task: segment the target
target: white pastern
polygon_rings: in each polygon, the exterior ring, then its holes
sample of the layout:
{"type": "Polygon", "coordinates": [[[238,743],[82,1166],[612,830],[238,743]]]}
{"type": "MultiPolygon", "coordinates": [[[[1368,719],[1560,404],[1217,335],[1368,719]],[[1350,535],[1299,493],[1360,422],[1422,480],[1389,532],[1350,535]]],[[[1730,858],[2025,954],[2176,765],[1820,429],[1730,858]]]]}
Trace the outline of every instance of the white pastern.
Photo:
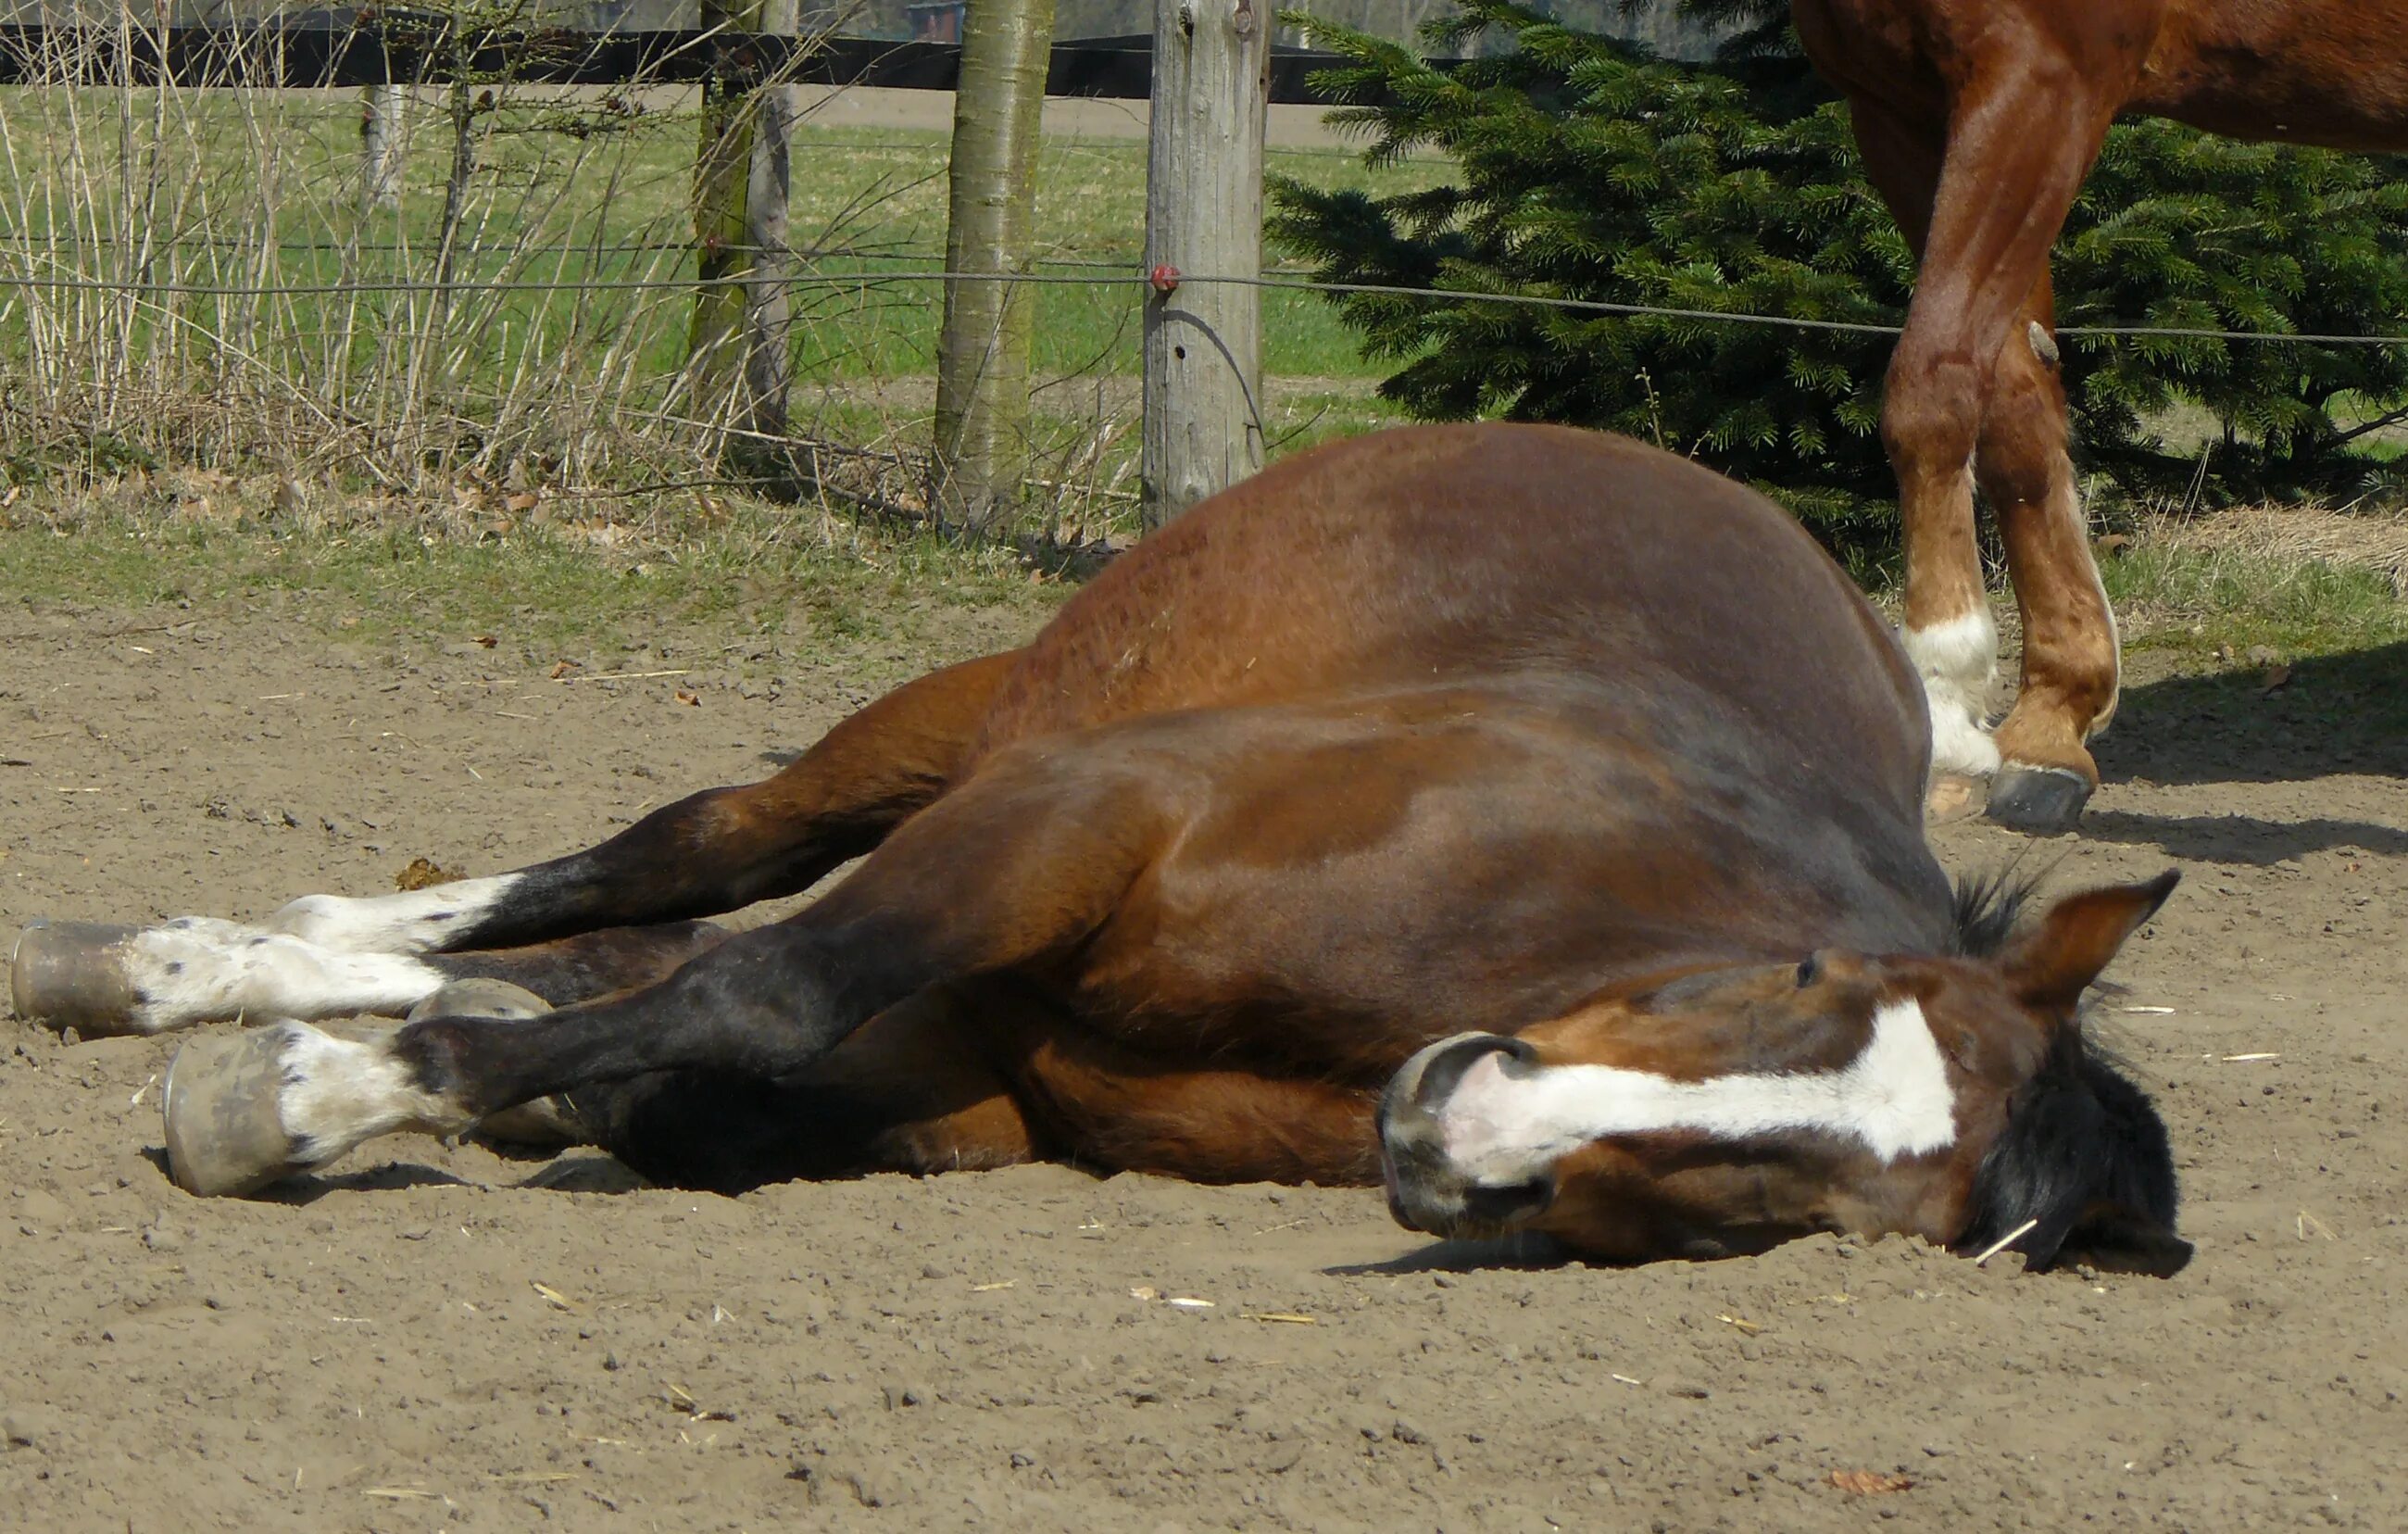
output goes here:
{"type": "Polygon", "coordinates": [[[1901,643],[1924,682],[1933,732],[1933,772],[1985,778],[1997,772],[2000,756],[1986,729],[1988,690],[1997,669],[1997,627],[1985,603],[1956,618],[1924,628],[1902,628],[1901,643]]]}
{"type": "Polygon", "coordinates": [[[391,1054],[387,1038],[360,1043],[338,1039],[301,1023],[279,1025],[283,1081],[276,1098],[280,1122],[294,1142],[294,1159],[308,1165],[321,1164],[374,1137],[412,1126],[435,1133],[458,1133],[471,1121],[439,1096],[419,1090],[408,1068],[391,1054]]]}
{"type": "Polygon", "coordinates": [[[438,988],[446,977],[428,964],[403,955],[334,952],[295,938],[208,918],[184,918],[136,933],[124,946],[126,976],[138,999],[133,1021],[144,1033],[244,1016],[319,1018],[366,1012],[398,1013],[438,988]]]}
{"type": "Polygon", "coordinates": [[[268,928],[331,949],[363,953],[414,953],[442,949],[476,927],[492,913],[524,875],[513,873],[460,881],[422,890],[387,896],[357,897],[309,896],[290,902],[269,917],[268,928]]]}
{"type": "Polygon", "coordinates": [[[1846,1068],[1827,1073],[1733,1074],[1691,1082],[1609,1066],[1527,1066],[1498,1051],[1469,1067],[1440,1113],[1446,1155],[1465,1174],[1489,1185],[1520,1182],[1583,1144],[1614,1137],[1685,1130],[1732,1141],[1785,1132],[1814,1132],[1859,1141],[1885,1162],[1945,1148],[1955,1142],[1954,1102],[1944,1062],[1918,1002],[1907,998],[1879,1005],[1868,1046],[1846,1068]]]}

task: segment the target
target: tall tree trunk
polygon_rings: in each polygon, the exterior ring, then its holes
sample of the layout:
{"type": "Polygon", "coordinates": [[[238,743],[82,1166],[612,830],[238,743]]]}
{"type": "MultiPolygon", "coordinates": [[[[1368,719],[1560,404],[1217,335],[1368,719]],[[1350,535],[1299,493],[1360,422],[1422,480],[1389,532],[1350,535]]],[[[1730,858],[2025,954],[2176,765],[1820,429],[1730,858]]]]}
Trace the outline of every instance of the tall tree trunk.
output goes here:
{"type": "MultiPolygon", "coordinates": [[[[949,271],[1016,275],[1027,267],[1043,96],[1053,33],[1054,0],[971,0],[967,8],[952,148],[947,255],[949,271]]],[[[939,351],[932,504],[944,524],[982,533],[996,529],[1018,501],[1028,466],[1028,373],[1034,292],[1024,285],[990,280],[947,281],[939,351]]]]}

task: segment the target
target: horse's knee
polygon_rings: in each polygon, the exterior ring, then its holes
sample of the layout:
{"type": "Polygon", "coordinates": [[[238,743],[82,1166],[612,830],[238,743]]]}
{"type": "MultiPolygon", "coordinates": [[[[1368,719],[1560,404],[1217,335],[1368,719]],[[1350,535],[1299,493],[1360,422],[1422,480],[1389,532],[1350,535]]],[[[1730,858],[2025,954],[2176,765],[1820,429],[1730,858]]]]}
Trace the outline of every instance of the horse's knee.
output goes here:
{"type": "Polygon", "coordinates": [[[2035,322],[2024,337],[2011,337],[2003,352],[1979,431],[1976,467],[1981,487],[2003,516],[2018,508],[2042,505],[2070,481],[2065,399],[2049,359],[2055,356],[2055,343],[2035,322]]]}
{"type": "Polygon", "coordinates": [[[1887,376],[1881,423],[1883,440],[1903,488],[1911,496],[1920,483],[1963,473],[1971,463],[1984,413],[1986,381],[1968,355],[1927,348],[1911,334],[1901,339],[1887,376]]]}

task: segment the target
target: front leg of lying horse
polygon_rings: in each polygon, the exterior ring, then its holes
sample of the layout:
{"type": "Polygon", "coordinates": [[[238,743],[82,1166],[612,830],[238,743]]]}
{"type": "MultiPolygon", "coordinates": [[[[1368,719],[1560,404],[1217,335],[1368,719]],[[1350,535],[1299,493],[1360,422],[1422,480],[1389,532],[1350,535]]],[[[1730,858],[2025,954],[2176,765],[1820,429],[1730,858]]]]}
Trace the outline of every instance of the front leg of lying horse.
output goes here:
{"type": "Polygon", "coordinates": [[[807,889],[841,864],[875,848],[894,826],[946,791],[1015,652],[950,667],[916,680],[842,721],[785,769],[757,784],[707,790],[663,808],[599,845],[520,870],[376,896],[308,896],[286,904],[256,928],[190,917],[145,929],[38,923],[21,935],[12,953],[10,989],[17,1014],[91,1033],[155,1031],[246,1015],[316,1017],[405,1010],[457,973],[422,956],[509,948],[607,929],[682,922],[807,889]]]}
{"type": "Polygon", "coordinates": [[[373,1138],[405,1129],[452,1135],[499,1111],[566,1092],[674,1068],[698,1068],[767,1081],[805,1068],[876,1012],[918,990],[920,978],[865,961],[861,949],[805,927],[780,926],[731,939],[649,988],[532,1017],[425,1016],[374,1038],[348,1039],[298,1022],[280,1023],[209,1047],[171,1068],[165,1105],[172,1171],[180,1184],[200,1194],[243,1193],[286,1173],[323,1164],[373,1138]]]}
{"type": "Polygon", "coordinates": [[[21,935],[11,961],[13,1002],[18,1014],[86,1034],[158,1033],[205,1022],[282,1018],[312,1020],[366,1014],[400,1016],[453,981],[480,978],[502,979],[558,1005],[649,983],[725,938],[726,928],[695,921],[637,928],[612,928],[541,944],[487,952],[422,954],[348,951],[286,934],[206,918],[186,917],[139,930],[82,924],[36,924],[21,935]]]}
{"type": "Polygon", "coordinates": [[[1080,943],[1106,919],[1169,831],[1155,781],[1115,760],[1091,772],[1073,753],[1030,753],[987,771],[907,824],[847,881],[790,920],[724,940],[647,987],[523,1020],[428,1016],[367,1042],[341,1039],[296,1022],[258,1031],[202,1079],[180,1072],[169,1103],[169,1146],[189,1145],[212,1169],[208,1177],[177,1176],[196,1192],[240,1192],[293,1168],[319,1165],[374,1137],[408,1126],[453,1133],[482,1116],[521,1103],[665,1071],[693,1070],[775,1082],[810,1067],[872,1017],[938,983],[1007,972],[1080,943]],[[205,1113],[208,1122],[187,1129],[176,1121],[182,1107],[205,1113]]]}

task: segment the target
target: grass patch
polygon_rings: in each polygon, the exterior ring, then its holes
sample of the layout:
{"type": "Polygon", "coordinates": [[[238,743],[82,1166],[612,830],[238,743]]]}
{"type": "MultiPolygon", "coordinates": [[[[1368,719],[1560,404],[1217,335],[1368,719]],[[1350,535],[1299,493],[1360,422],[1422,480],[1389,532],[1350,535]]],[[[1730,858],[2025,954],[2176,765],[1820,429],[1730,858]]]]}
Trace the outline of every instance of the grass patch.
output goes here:
{"type": "Polygon", "coordinates": [[[670,630],[810,640],[832,660],[924,645],[971,617],[1015,637],[1041,624],[1070,588],[997,550],[968,548],[924,536],[887,536],[839,519],[797,518],[791,509],[749,503],[721,504],[713,515],[567,522],[488,538],[426,520],[302,531],[265,516],[230,526],[192,526],[125,506],[87,507],[73,520],[22,526],[0,537],[0,600],[34,609],[68,603],[150,615],[165,609],[223,621],[263,613],[336,639],[413,648],[492,636],[535,655],[575,657],[670,630]]]}
{"type": "Polygon", "coordinates": [[[2101,575],[2120,619],[2128,649],[2167,652],[2201,664],[2263,665],[2267,652],[2283,660],[2371,649],[2408,641],[2408,609],[2386,577],[2377,570],[2310,558],[2194,549],[2143,538],[2102,566],[2101,575]]]}

